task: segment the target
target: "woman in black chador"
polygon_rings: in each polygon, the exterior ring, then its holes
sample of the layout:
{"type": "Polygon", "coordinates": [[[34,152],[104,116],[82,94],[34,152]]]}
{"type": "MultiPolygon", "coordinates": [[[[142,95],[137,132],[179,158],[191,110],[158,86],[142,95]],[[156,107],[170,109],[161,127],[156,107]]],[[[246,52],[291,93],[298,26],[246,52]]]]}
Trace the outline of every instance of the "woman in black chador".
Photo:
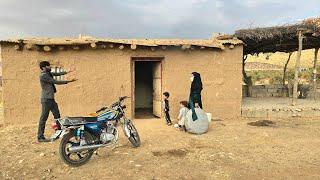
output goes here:
{"type": "Polygon", "coordinates": [[[193,121],[197,120],[198,118],[195,112],[195,109],[193,108],[198,108],[199,106],[202,110],[201,92],[203,88],[202,85],[201,77],[199,73],[195,72],[193,72],[190,80],[192,81],[191,87],[190,90],[189,105],[192,111],[192,117],[193,121]]]}

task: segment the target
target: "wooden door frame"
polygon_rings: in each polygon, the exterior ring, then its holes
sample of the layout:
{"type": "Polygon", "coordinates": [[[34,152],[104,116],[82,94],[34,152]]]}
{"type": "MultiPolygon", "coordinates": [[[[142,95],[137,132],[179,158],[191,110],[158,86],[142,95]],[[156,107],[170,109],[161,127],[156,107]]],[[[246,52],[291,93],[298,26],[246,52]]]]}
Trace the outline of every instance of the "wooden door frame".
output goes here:
{"type": "MultiPolygon", "coordinates": [[[[161,93],[162,95],[163,83],[163,63],[164,57],[162,56],[156,56],[144,57],[146,56],[141,57],[133,56],[135,57],[131,57],[131,83],[132,81],[131,90],[131,105],[132,109],[131,111],[132,115],[132,119],[135,119],[135,63],[138,62],[158,62],[160,63],[161,73],[161,93]]],[[[161,115],[162,117],[162,114],[161,115]]]]}

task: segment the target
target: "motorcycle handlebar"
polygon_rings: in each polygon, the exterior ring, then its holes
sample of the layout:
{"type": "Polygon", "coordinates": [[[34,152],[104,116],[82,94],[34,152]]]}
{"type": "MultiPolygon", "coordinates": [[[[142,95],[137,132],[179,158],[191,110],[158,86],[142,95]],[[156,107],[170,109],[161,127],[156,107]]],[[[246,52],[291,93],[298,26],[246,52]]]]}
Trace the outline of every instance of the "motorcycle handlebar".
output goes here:
{"type": "MultiPolygon", "coordinates": [[[[112,107],[115,107],[116,106],[122,101],[128,98],[131,98],[128,96],[122,96],[124,97],[119,97],[119,102],[114,103],[110,106],[112,107]]],[[[98,113],[107,109],[109,107],[102,107],[102,108],[96,111],[96,113],[98,113]]],[[[125,109],[125,106],[124,107],[125,109]]]]}
{"type": "Polygon", "coordinates": [[[102,107],[102,108],[96,111],[96,113],[98,113],[107,109],[109,107],[102,107]]]}
{"type": "Polygon", "coordinates": [[[119,100],[120,101],[122,101],[128,98],[131,98],[127,96],[122,96],[124,97],[120,97],[119,100]]]}

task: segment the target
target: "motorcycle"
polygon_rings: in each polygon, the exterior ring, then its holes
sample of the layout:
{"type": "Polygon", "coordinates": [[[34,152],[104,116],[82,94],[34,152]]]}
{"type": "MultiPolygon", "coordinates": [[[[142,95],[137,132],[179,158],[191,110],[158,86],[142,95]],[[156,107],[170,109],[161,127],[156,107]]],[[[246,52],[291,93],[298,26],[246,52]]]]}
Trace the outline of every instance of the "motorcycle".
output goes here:
{"type": "Polygon", "coordinates": [[[57,139],[60,137],[62,137],[60,144],[59,151],[60,156],[63,161],[67,164],[71,166],[80,166],[86,164],[90,159],[93,154],[98,148],[105,147],[110,147],[114,146],[117,142],[119,137],[119,132],[117,128],[119,124],[121,125],[124,133],[128,140],[132,143],[133,147],[139,147],[141,143],[139,135],[135,127],[130,119],[126,118],[124,110],[126,107],[124,104],[125,99],[130,98],[124,95],[124,97],[120,97],[118,101],[112,104],[110,108],[106,107],[103,107],[94,113],[92,117],[70,117],[62,118],[57,120],[62,130],[56,130],[56,133],[52,139],[57,139]]]}

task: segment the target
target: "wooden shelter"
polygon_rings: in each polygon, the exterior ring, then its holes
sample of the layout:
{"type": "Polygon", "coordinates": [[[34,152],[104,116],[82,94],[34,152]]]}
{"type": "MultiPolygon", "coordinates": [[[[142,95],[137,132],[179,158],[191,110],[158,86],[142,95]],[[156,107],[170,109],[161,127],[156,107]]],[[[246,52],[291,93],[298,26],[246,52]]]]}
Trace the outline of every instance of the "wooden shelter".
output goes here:
{"type": "MultiPolygon", "coordinates": [[[[243,41],[245,45],[244,50],[243,66],[244,66],[247,54],[251,54],[252,55],[262,53],[266,53],[283,52],[290,53],[287,63],[290,59],[291,53],[298,50],[295,71],[295,80],[293,94],[293,106],[296,102],[297,96],[298,76],[300,67],[300,63],[301,51],[305,49],[315,49],[314,67],[313,76],[314,85],[313,89],[316,90],[316,67],[318,50],[320,47],[320,18],[311,18],[302,21],[296,24],[280,26],[260,28],[248,29],[242,29],[235,32],[235,36],[239,39],[243,41]]],[[[245,71],[243,69],[244,80],[246,84],[250,85],[250,79],[246,75],[245,71]]],[[[286,69],[285,66],[284,73],[286,69]]]]}
{"type": "Polygon", "coordinates": [[[301,31],[304,37],[302,49],[311,49],[320,47],[320,18],[311,18],[313,19],[308,19],[296,24],[292,25],[269,27],[262,28],[246,29],[237,30],[235,33],[236,37],[241,40],[245,43],[244,50],[244,55],[251,54],[267,53],[282,52],[288,52],[286,53],[297,51],[299,47],[298,42],[298,32],[301,31]]]}

